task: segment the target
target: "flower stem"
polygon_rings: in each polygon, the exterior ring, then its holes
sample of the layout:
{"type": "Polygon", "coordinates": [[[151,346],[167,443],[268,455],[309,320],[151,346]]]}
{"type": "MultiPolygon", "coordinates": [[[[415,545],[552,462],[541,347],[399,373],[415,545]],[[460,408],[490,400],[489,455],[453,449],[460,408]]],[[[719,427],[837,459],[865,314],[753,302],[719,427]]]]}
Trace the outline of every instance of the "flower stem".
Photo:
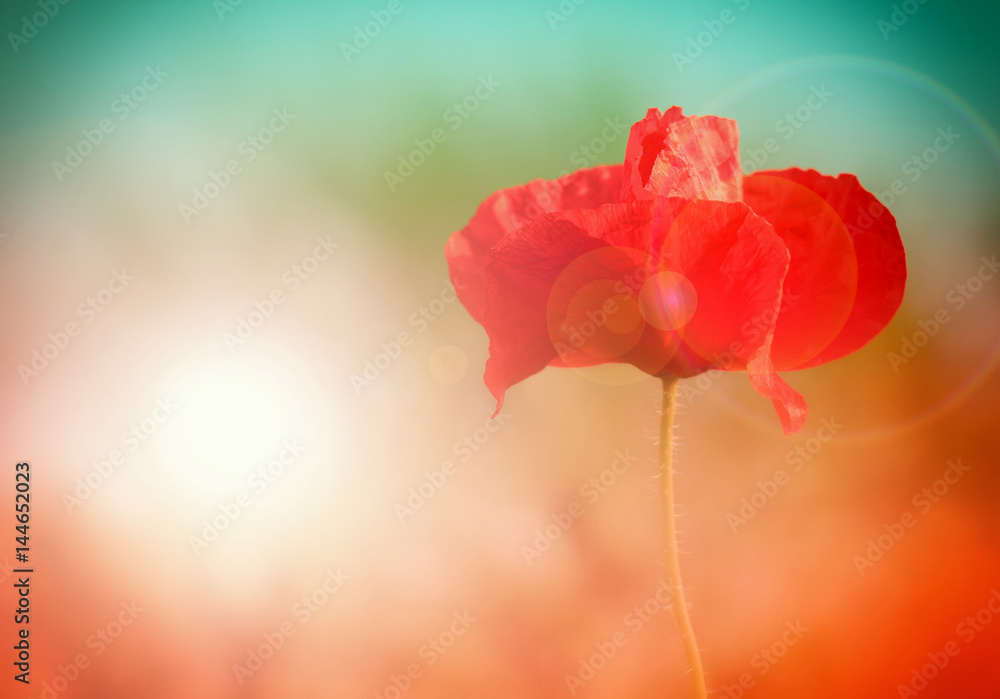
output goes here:
{"type": "Polygon", "coordinates": [[[673,492],[672,454],[673,427],[676,398],[677,378],[663,378],[663,401],[660,436],[661,488],[664,530],[664,540],[669,588],[671,593],[673,613],[681,633],[686,655],[693,677],[696,698],[707,699],[705,680],[698,647],[687,611],[679,563],[673,492]]]}

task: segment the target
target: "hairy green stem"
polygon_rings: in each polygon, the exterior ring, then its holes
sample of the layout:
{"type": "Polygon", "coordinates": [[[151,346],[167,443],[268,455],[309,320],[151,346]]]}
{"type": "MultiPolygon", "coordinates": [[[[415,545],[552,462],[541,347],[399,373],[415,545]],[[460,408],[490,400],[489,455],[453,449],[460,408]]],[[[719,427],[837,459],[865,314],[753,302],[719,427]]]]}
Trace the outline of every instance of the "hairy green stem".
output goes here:
{"type": "Polygon", "coordinates": [[[687,610],[680,570],[673,491],[672,453],[673,427],[676,399],[677,378],[664,378],[660,438],[661,489],[664,531],[664,541],[669,589],[671,593],[673,613],[680,631],[694,686],[696,699],[707,699],[705,680],[699,651],[687,610]]]}

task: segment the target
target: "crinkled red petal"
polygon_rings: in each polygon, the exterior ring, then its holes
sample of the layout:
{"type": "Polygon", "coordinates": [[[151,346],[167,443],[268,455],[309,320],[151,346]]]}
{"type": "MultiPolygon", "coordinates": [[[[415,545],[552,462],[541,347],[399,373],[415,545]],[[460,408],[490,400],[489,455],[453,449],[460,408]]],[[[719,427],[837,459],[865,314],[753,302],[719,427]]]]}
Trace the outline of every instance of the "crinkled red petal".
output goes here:
{"type": "Polygon", "coordinates": [[[489,250],[506,236],[511,234],[525,223],[549,212],[580,208],[592,208],[620,200],[622,165],[612,165],[580,170],[553,181],[536,180],[525,185],[497,191],[483,201],[468,224],[449,238],[445,251],[451,279],[461,301],[474,319],[482,323],[487,299],[485,268],[489,250]]]}
{"type": "Polygon", "coordinates": [[[780,370],[815,366],[854,352],[878,334],[892,318],[901,303],[906,279],[905,255],[894,218],[852,175],[826,176],[815,171],[796,169],[757,172],[745,178],[744,195],[747,204],[772,224],[791,250],[791,261],[771,355],[775,366],[780,370]]]}
{"type": "Polygon", "coordinates": [[[623,180],[622,201],[660,197],[704,198],[725,201],[741,201],[742,176],[738,147],[738,128],[735,121],[715,116],[683,116],[679,108],[673,107],[664,114],[652,108],[645,119],[633,125],[626,149],[623,180]]]}

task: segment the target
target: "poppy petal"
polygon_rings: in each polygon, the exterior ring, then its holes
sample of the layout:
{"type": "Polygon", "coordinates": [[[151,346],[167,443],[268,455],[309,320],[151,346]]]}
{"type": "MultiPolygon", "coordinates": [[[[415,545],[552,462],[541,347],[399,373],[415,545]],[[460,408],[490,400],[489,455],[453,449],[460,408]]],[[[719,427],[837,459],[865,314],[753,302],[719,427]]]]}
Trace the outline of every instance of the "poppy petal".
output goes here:
{"type": "Polygon", "coordinates": [[[786,382],[778,376],[770,359],[770,343],[771,337],[747,365],[751,387],[762,396],[771,399],[780,420],[786,436],[798,432],[805,423],[808,415],[806,400],[786,382]]]}
{"type": "Polygon", "coordinates": [[[776,324],[770,359],[779,370],[795,369],[820,354],[841,331],[854,304],[857,286],[857,262],[851,238],[841,217],[818,193],[794,180],[771,173],[756,173],[746,178],[744,192],[745,201],[755,212],[769,220],[790,251],[789,272],[785,279],[781,307],[776,324]]]}
{"type": "Polygon", "coordinates": [[[562,271],[576,259],[605,245],[570,223],[551,219],[551,213],[527,224],[501,240],[490,250],[486,271],[488,285],[486,303],[482,321],[490,340],[490,352],[484,377],[487,386],[498,402],[497,411],[502,406],[505,392],[512,385],[542,370],[558,354],[550,338],[547,309],[552,290],[562,271]]]}
{"type": "Polygon", "coordinates": [[[451,278],[461,301],[475,320],[482,323],[487,301],[487,284],[485,268],[489,250],[506,236],[511,234],[525,223],[549,212],[579,208],[592,208],[620,200],[622,165],[612,165],[580,170],[554,180],[536,180],[525,185],[497,191],[483,201],[468,224],[449,238],[445,250],[451,278]]]}
{"type": "Polygon", "coordinates": [[[805,368],[821,364],[854,352],[878,334],[892,318],[901,303],[906,277],[905,255],[894,218],[852,175],[826,176],[812,170],[793,169],[753,173],[745,179],[745,200],[755,211],[768,219],[790,247],[792,258],[785,291],[789,298],[779,314],[772,356],[777,369],[805,368]]]}
{"type": "MultiPolygon", "coordinates": [[[[682,342],[682,348],[666,371],[674,375],[685,376],[717,365],[730,370],[742,370],[762,350],[773,327],[749,336],[744,330],[747,324],[777,309],[789,258],[786,247],[767,221],[755,214],[745,204],[703,200],[660,199],[657,203],[653,234],[662,239],[658,278],[647,280],[644,292],[665,308],[682,342]]],[[[655,308],[658,303],[646,303],[647,308],[655,308]]]]}
{"type": "Polygon", "coordinates": [[[664,238],[660,261],[661,269],[682,273],[695,292],[695,307],[686,309],[687,322],[677,330],[683,345],[665,372],[683,377],[715,365],[730,370],[747,369],[752,387],[761,395],[772,400],[786,434],[797,432],[806,421],[807,407],[803,397],[778,376],[771,361],[771,348],[774,337],[776,315],[790,259],[789,250],[767,221],[754,213],[744,204],[697,200],[678,206],[677,200],[660,201],[659,231],[653,231],[664,238]]]}
{"type": "Polygon", "coordinates": [[[626,200],[635,199],[637,193],[644,190],[657,157],[663,149],[667,130],[671,124],[685,118],[680,107],[674,106],[662,113],[658,108],[650,108],[644,118],[631,126],[625,152],[622,199],[626,200]]]}
{"type": "Polygon", "coordinates": [[[549,333],[559,355],[550,365],[579,367],[611,362],[631,363],[650,374],[655,374],[663,368],[676,348],[677,342],[643,320],[638,293],[657,261],[648,253],[653,207],[650,201],[603,206],[597,209],[578,209],[554,214],[551,218],[570,223],[589,236],[606,244],[573,260],[560,274],[548,301],[549,333]]]}
{"type": "Polygon", "coordinates": [[[663,370],[676,348],[677,338],[647,324],[641,316],[638,291],[656,264],[644,250],[652,217],[652,201],[549,213],[530,222],[493,246],[487,266],[488,302],[483,322],[491,341],[485,379],[488,386],[500,402],[506,388],[558,361],[563,366],[586,366],[608,362],[631,362],[651,375],[663,370]],[[607,243],[610,236],[629,243],[621,246],[607,243]]]}
{"type": "Polygon", "coordinates": [[[653,198],[659,196],[712,199],[723,201],[741,201],[742,177],[738,148],[738,128],[735,121],[717,116],[683,116],[679,108],[673,107],[662,114],[656,109],[651,109],[643,120],[633,125],[626,148],[622,194],[622,201],[653,198]]]}
{"type": "MultiPolygon", "coordinates": [[[[741,203],[670,198],[559,213],[556,217],[619,251],[620,261],[611,261],[610,252],[590,253],[589,257],[603,255],[600,276],[592,269],[580,269],[576,275],[579,280],[615,279],[626,297],[632,297],[646,331],[629,352],[615,355],[615,361],[626,361],[654,375],[690,376],[720,365],[732,370],[744,370],[772,332],[789,257],[786,247],[767,222],[741,203]],[[772,324],[751,335],[745,332],[747,324],[769,314],[772,324]],[[632,255],[621,255],[631,248],[632,255]]],[[[601,306],[599,295],[587,304],[592,315],[601,306]]],[[[632,316],[630,310],[622,315],[622,333],[634,331],[623,320],[632,316]]],[[[615,306],[627,306],[616,296],[615,306]]],[[[606,324],[620,320],[608,317],[606,324]]],[[[573,265],[583,265],[584,257],[573,265]]],[[[572,286],[581,289],[582,281],[572,286]]]]}

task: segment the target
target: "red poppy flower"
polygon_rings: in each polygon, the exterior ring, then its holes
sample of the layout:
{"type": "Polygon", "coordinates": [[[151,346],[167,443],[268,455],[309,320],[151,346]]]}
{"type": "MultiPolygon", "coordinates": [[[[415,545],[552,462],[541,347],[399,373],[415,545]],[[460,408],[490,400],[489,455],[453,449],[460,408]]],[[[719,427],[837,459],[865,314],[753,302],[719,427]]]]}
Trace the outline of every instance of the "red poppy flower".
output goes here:
{"type": "Polygon", "coordinates": [[[539,180],[493,193],[479,207],[469,223],[451,236],[445,249],[451,276],[463,305],[486,329],[491,342],[484,380],[501,405],[506,389],[548,366],[580,366],[623,361],[657,377],[688,377],[716,368],[747,371],[753,388],[774,402],[786,434],[796,432],[806,420],[806,402],[776,372],[819,365],[860,349],[889,322],[901,302],[906,274],[904,254],[894,218],[852,175],[826,176],[811,170],[792,169],[741,175],[736,122],[716,116],[685,116],[676,106],[663,113],[654,108],[631,129],[623,164],[583,169],[554,181],[539,180]]]}

